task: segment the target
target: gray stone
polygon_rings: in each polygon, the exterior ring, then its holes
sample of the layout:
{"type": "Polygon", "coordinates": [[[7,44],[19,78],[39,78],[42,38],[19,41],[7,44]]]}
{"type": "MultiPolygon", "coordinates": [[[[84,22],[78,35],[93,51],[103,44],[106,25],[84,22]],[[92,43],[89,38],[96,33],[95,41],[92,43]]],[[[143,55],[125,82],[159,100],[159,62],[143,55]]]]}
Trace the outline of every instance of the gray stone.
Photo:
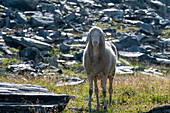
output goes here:
{"type": "Polygon", "coordinates": [[[81,51],[76,52],[74,56],[75,59],[81,61],[82,61],[83,53],[84,51],[81,50],[81,51]]]}
{"type": "Polygon", "coordinates": [[[30,63],[25,62],[23,63],[18,63],[10,65],[9,65],[7,70],[11,72],[33,72],[37,71],[33,68],[34,66],[34,65],[30,63]]]}
{"type": "Polygon", "coordinates": [[[47,63],[52,66],[57,67],[58,67],[58,65],[57,58],[53,57],[43,57],[43,61],[46,63],[47,63]]]}
{"type": "Polygon", "coordinates": [[[49,36],[49,34],[48,30],[43,30],[43,28],[41,29],[39,29],[37,35],[45,38],[48,36],[49,36]]]}
{"type": "Polygon", "coordinates": [[[6,6],[10,6],[21,9],[28,10],[35,10],[37,6],[40,1],[41,0],[1,0],[2,4],[4,4],[6,6]]]}
{"type": "Polygon", "coordinates": [[[148,112],[145,113],[169,113],[170,111],[170,105],[164,105],[166,106],[161,106],[155,107],[148,112]]]}
{"type": "Polygon", "coordinates": [[[149,3],[151,8],[155,9],[156,11],[160,16],[166,18],[164,17],[169,17],[169,14],[168,14],[166,5],[161,2],[162,1],[155,0],[151,0],[149,3]]]}
{"type": "Polygon", "coordinates": [[[61,55],[59,59],[66,60],[73,60],[74,59],[74,55],[68,54],[65,54],[61,55]]]}
{"type": "Polygon", "coordinates": [[[134,72],[133,71],[134,67],[130,66],[118,66],[116,69],[116,73],[119,74],[133,74],[134,72]]]}
{"type": "Polygon", "coordinates": [[[68,22],[76,18],[76,17],[75,13],[72,13],[68,15],[64,18],[65,23],[66,22],[68,22]]]}
{"type": "Polygon", "coordinates": [[[153,27],[151,25],[144,23],[139,23],[137,26],[141,29],[145,31],[146,32],[152,33],[153,31],[153,27]]]}
{"type": "Polygon", "coordinates": [[[124,13],[123,14],[123,10],[121,10],[112,8],[110,9],[105,9],[103,10],[104,14],[112,18],[117,17],[121,17],[119,18],[123,17],[124,13]]]}
{"type": "Polygon", "coordinates": [[[54,12],[55,10],[56,9],[54,4],[42,3],[41,6],[43,11],[54,12]]]}
{"type": "Polygon", "coordinates": [[[140,62],[145,62],[152,63],[150,64],[156,63],[156,58],[153,57],[147,54],[144,54],[138,57],[140,62]]]}
{"type": "Polygon", "coordinates": [[[51,25],[54,24],[54,18],[53,17],[54,15],[50,13],[48,13],[36,12],[32,17],[31,15],[30,23],[32,27],[40,27],[38,26],[46,27],[51,25]]]}
{"type": "MultiPolygon", "coordinates": [[[[140,44],[137,39],[136,37],[132,36],[127,36],[127,37],[122,39],[117,43],[116,44],[116,45],[119,51],[120,50],[127,50],[129,48],[135,47],[137,50],[137,46],[139,49],[140,44]]],[[[133,50],[132,49],[132,51],[133,51],[133,50]]]]}
{"type": "Polygon", "coordinates": [[[60,52],[64,52],[65,53],[70,51],[70,46],[66,45],[68,44],[63,43],[61,45],[60,43],[59,50],[60,52]]]}
{"type": "Polygon", "coordinates": [[[21,42],[19,43],[21,43],[27,47],[35,47],[41,50],[50,50],[52,47],[50,44],[43,42],[33,39],[29,38],[21,38],[21,42]]]}
{"type": "Polygon", "coordinates": [[[28,22],[26,15],[21,12],[17,12],[16,15],[17,22],[23,24],[27,24],[27,20],[28,22]]]}
{"type": "Polygon", "coordinates": [[[33,47],[28,47],[20,51],[19,52],[19,57],[21,57],[23,59],[28,60],[32,60],[36,63],[42,62],[43,59],[41,55],[39,50],[37,48],[33,47]]]}
{"type": "Polygon", "coordinates": [[[71,85],[77,85],[83,83],[85,83],[85,79],[81,80],[83,79],[77,78],[66,78],[62,79],[58,81],[57,80],[56,86],[60,86],[71,85]]]}
{"type": "Polygon", "coordinates": [[[0,112],[10,112],[8,113],[17,112],[22,112],[26,113],[35,112],[59,112],[63,111],[65,107],[69,101],[71,97],[71,96],[65,94],[59,95],[60,94],[55,94],[46,89],[45,87],[36,85],[24,84],[16,84],[12,83],[0,82],[0,112]]]}
{"type": "Polygon", "coordinates": [[[120,51],[118,52],[121,57],[126,58],[137,58],[143,55],[145,53],[135,52],[128,52],[124,51],[120,51]]]}

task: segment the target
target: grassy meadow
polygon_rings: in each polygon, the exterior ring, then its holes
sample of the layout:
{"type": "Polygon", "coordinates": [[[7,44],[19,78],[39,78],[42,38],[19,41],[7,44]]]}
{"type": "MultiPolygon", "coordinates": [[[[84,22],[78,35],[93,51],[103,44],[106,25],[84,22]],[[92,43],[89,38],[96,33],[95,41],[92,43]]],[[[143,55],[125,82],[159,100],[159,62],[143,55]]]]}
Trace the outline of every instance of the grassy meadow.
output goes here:
{"type": "MultiPolygon", "coordinates": [[[[170,104],[170,75],[169,73],[163,76],[167,79],[166,80],[156,77],[149,75],[144,75],[138,72],[137,72],[132,75],[118,75],[118,74],[115,76],[113,85],[114,91],[112,101],[112,107],[108,107],[108,111],[104,111],[103,107],[98,111],[96,111],[96,99],[95,94],[93,91],[92,111],[95,112],[122,113],[131,112],[135,113],[136,112],[138,113],[147,112],[154,107],[159,106],[163,106],[169,104],[170,104]]],[[[22,84],[31,84],[44,86],[49,90],[57,94],[68,94],[72,96],[74,95],[76,99],[71,99],[63,113],[76,112],[88,112],[88,82],[86,74],[83,71],[82,64],[80,64],[75,65],[75,66],[78,71],[74,71],[67,69],[63,69],[63,74],[61,75],[56,74],[56,76],[50,77],[47,73],[46,78],[42,77],[38,77],[34,78],[29,75],[30,74],[24,73],[24,75],[18,75],[22,78],[28,79],[26,81],[22,79],[19,79],[11,75],[12,76],[0,76],[0,81],[6,82],[10,82],[22,84]],[[57,87],[55,86],[56,82],[57,81],[59,76],[61,76],[78,77],[82,79],[86,79],[86,82],[75,86],[63,86],[57,87]]],[[[100,81],[98,81],[100,93],[99,92],[99,97],[101,105],[102,107],[103,99],[103,98],[100,85],[100,81]]],[[[108,95],[109,93],[107,91],[107,101],[108,99],[108,95]]],[[[108,88],[108,83],[107,85],[107,90],[108,88]]]]}

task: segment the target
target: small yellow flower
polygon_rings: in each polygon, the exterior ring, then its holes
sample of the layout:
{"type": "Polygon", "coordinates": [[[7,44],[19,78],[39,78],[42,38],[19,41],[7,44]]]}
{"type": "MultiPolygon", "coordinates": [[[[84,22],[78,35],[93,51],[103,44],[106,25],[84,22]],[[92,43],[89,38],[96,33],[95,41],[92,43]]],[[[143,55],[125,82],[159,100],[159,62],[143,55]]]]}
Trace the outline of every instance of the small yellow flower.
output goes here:
{"type": "Polygon", "coordinates": [[[118,88],[115,89],[118,90],[118,88]]]}

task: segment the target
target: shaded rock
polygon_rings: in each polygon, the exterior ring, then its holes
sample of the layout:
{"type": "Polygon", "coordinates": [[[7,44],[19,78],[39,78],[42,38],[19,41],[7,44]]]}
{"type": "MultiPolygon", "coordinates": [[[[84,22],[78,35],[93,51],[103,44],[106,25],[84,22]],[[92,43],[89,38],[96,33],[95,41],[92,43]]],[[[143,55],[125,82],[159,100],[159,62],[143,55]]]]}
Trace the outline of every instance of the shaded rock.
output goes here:
{"type": "Polygon", "coordinates": [[[61,44],[60,44],[59,48],[60,50],[58,51],[62,52],[66,53],[64,52],[69,52],[70,50],[70,46],[66,45],[68,44],[63,43],[61,44]]]}
{"type": "Polygon", "coordinates": [[[83,83],[85,83],[85,79],[81,80],[83,79],[77,78],[64,78],[62,79],[58,81],[57,80],[56,86],[60,86],[71,85],[77,85],[83,83]]]}
{"type": "Polygon", "coordinates": [[[32,27],[37,27],[41,26],[46,27],[51,25],[54,24],[54,18],[53,17],[54,15],[50,13],[48,13],[36,12],[32,17],[31,15],[30,23],[32,27]]]}
{"type": "Polygon", "coordinates": [[[8,0],[10,1],[5,0],[1,0],[2,4],[4,4],[6,6],[10,6],[21,9],[28,10],[35,10],[36,8],[36,7],[40,1],[41,0],[8,0]]]}
{"type": "Polygon", "coordinates": [[[127,36],[127,37],[122,39],[117,43],[116,44],[116,48],[117,46],[118,50],[126,50],[128,48],[134,47],[135,48],[139,48],[140,44],[137,39],[136,37],[131,36],[127,36]]]}
{"type": "Polygon", "coordinates": [[[43,59],[41,55],[39,50],[37,48],[33,47],[28,47],[20,51],[19,52],[19,57],[20,57],[25,60],[32,60],[36,63],[42,62],[43,59]]]}
{"type": "Polygon", "coordinates": [[[51,45],[44,42],[43,42],[29,38],[21,38],[21,42],[19,42],[27,47],[31,47],[29,46],[35,47],[41,50],[49,50],[53,47],[51,45]]]}
{"type": "Polygon", "coordinates": [[[56,9],[54,4],[43,3],[42,2],[41,7],[43,11],[54,12],[55,10],[56,9]]]}
{"type": "Polygon", "coordinates": [[[49,34],[48,30],[44,30],[44,28],[40,28],[38,31],[37,35],[42,37],[45,38],[48,36],[49,36],[49,34]]]}
{"type": "Polygon", "coordinates": [[[11,51],[9,50],[10,48],[6,46],[1,46],[0,44],[0,50],[4,52],[5,54],[12,55],[11,51]]]}
{"type": "Polygon", "coordinates": [[[74,59],[74,55],[68,54],[64,54],[60,56],[60,59],[65,60],[73,60],[74,59]]]}
{"type": "Polygon", "coordinates": [[[63,19],[65,20],[63,21],[68,22],[76,18],[76,17],[75,13],[72,13],[70,14],[63,19]]]}
{"type": "Polygon", "coordinates": [[[151,33],[153,32],[153,29],[151,25],[144,23],[139,23],[137,26],[141,29],[146,32],[151,33]]]}
{"type": "Polygon", "coordinates": [[[48,73],[55,72],[53,73],[63,74],[62,70],[58,68],[54,69],[50,69],[45,71],[47,73],[48,73]]]}
{"type": "Polygon", "coordinates": [[[75,59],[81,61],[82,61],[83,53],[84,51],[81,50],[81,51],[76,52],[74,56],[75,59]]]}
{"type": "Polygon", "coordinates": [[[58,65],[57,58],[53,57],[43,57],[43,61],[46,63],[50,64],[52,66],[58,67],[58,65]]]}
{"type": "Polygon", "coordinates": [[[35,69],[39,69],[43,70],[49,67],[49,64],[45,64],[45,63],[40,62],[36,65],[35,69]]]}
{"type": "Polygon", "coordinates": [[[17,12],[16,15],[17,22],[23,24],[27,24],[27,20],[28,22],[26,15],[21,12],[17,12]]]}
{"type": "Polygon", "coordinates": [[[170,105],[164,105],[166,106],[161,106],[155,107],[148,112],[145,113],[169,113],[170,111],[170,105]]]}
{"type": "Polygon", "coordinates": [[[22,63],[18,63],[10,65],[9,65],[7,70],[11,72],[33,72],[37,71],[34,69],[34,65],[30,63],[26,62],[22,63]]]}
{"type": "Polygon", "coordinates": [[[104,14],[112,18],[116,17],[121,18],[122,18],[124,14],[122,10],[117,10],[119,9],[110,8],[112,9],[105,9],[103,10],[104,14]]]}
{"type": "Polygon", "coordinates": [[[144,54],[138,57],[139,59],[139,61],[143,62],[156,63],[156,58],[153,57],[147,54],[144,54]]]}
{"type": "Polygon", "coordinates": [[[158,14],[162,17],[165,17],[163,18],[170,16],[168,14],[166,5],[161,2],[162,1],[155,0],[151,0],[149,3],[151,8],[155,9],[158,14]]]}
{"type": "Polygon", "coordinates": [[[0,112],[22,112],[26,113],[33,112],[59,112],[63,111],[69,101],[71,97],[71,96],[63,94],[61,95],[52,93],[44,87],[42,86],[26,84],[18,84],[10,83],[0,82],[0,102],[1,100],[0,107],[0,112]]]}

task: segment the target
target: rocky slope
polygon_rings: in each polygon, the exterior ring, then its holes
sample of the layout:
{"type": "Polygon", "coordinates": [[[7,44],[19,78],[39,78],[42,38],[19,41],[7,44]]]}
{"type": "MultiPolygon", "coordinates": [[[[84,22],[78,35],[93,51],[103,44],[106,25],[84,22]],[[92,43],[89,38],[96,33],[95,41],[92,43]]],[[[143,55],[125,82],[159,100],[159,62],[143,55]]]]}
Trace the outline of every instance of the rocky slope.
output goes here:
{"type": "Polygon", "coordinates": [[[1,29],[0,36],[0,53],[1,65],[4,66],[4,59],[16,58],[21,61],[18,63],[10,63],[7,68],[1,68],[1,70],[5,70],[9,72],[18,72],[22,74],[23,71],[29,72],[32,76],[44,75],[45,71],[42,70],[49,68],[46,72],[62,73],[62,68],[68,68],[73,69],[76,67],[70,67],[70,65],[78,62],[81,63],[83,50],[85,46],[86,35],[91,26],[96,25],[102,28],[106,34],[106,41],[112,41],[117,46],[120,56],[117,73],[121,74],[134,73],[135,70],[143,71],[143,73],[150,73],[158,75],[168,74],[168,70],[161,74],[158,69],[146,68],[147,64],[155,64],[167,67],[170,67],[170,2],[167,0],[98,0],[67,0],[63,1],[59,0],[12,0],[8,1],[4,0],[0,0],[0,25],[1,29]],[[135,66],[127,61],[136,61],[144,66],[135,66]],[[58,63],[62,64],[58,69],[58,63]]]}

